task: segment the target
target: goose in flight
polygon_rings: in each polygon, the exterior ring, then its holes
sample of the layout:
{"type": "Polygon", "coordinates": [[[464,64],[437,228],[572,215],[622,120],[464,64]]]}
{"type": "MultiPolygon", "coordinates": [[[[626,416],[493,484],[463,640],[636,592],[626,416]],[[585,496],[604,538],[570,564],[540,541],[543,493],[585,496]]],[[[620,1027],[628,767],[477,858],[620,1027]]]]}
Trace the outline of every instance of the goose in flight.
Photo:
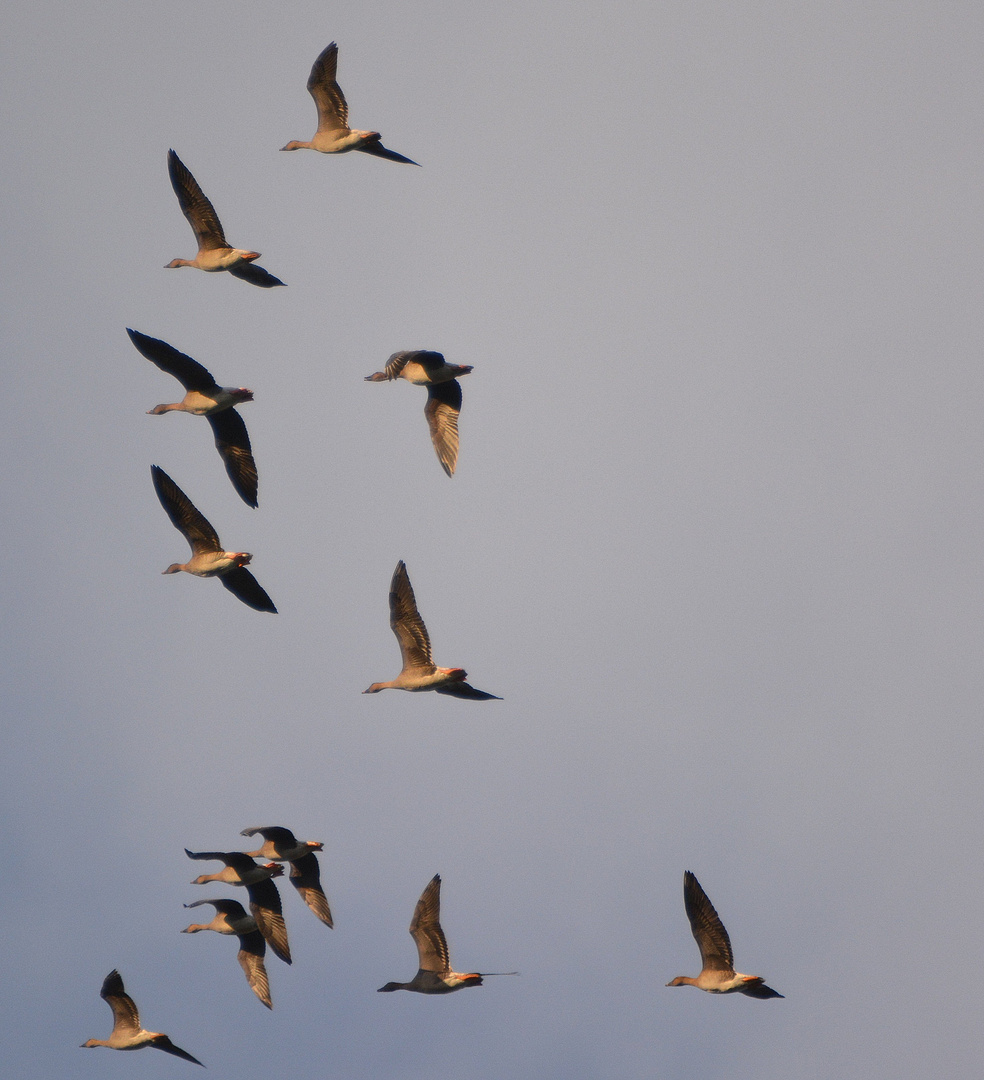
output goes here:
{"type": "Polygon", "coordinates": [[[318,113],[318,129],[310,142],[292,140],[280,150],[289,151],[305,148],[313,149],[326,154],[343,153],[355,150],[390,160],[417,165],[414,161],[384,147],[379,132],[354,130],[348,127],[348,106],[343,93],[336,80],[337,56],[337,43],[331,42],[314,61],[307,83],[307,89],[314,99],[318,113]]]}
{"type": "Polygon", "coordinates": [[[427,994],[439,994],[450,993],[463,987],[481,985],[484,977],[491,975],[515,975],[519,973],[458,973],[451,969],[448,946],[440,922],[440,897],[441,877],[437,873],[428,884],[416,905],[409,930],[416,944],[419,958],[419,971],[409,983],[389,982],[377,992],[390,992],[402,989],[427,994]]]}
{"type": "Polygon", "coordinates": [[[381,382],[402,378],[414,384],[428,386],[428,396],[425,412],[433,445],[443,469],[450,478],[455,470],[459,447],[458,418],[461,409],[462,395],[457,378],[472,372],[473,366],[448,364],[440,352],[421,350],[412,350],[395,353],[388,360],[383,370],[366,377],[364,381],[381,382]]]}
{"type": "Polygon", "coordinates": [[[249,897],[251,913],[261,933],[276,955],[288,965],[292,962],[279,892],[271,879],[283,874],[283,867],[273,862],[263,865],[256,864],[252,858],[241,852],[195,852],[185,849],[186,855],[193,860],[218,860],[225,864],[224,869],[214,874],[199,875],[191,884],[205,884],[215,881],[246,887],[249,897]]]}
{"type": "Polygon", "coordinates": [[[199,1065],[200,1061],[172,1043],[166,1034],[146,1030],[141,1025],[137,1006],[125,991],[122,979],[118,971],[114,969],[104,980],[99,994],[113,1010],[114,1025],[108,1040],[90,1039],[80,1045],[85,1048],[104,1047],[120,1050],[135,1050],[150,1046],[199,1065]]]}
{"type": "Polygon", "coordinates": [[[224,463],[228,475],[240,497],[250,506],[257,507],[257,473],[245,424],[236,410],[235,405],[253,400],[253,392],[245,388],[221,387],[201,364],[164,342],[128,328],[127,332],[136,349],[160,369],[178,379],[187,392],[181,402],[156,405],[148,414],[159,415],[172,411],[180,411],[206,417],[212,429],[215,445],[224,463]]]}
{"type": "Polygon", "coordinates": [[[224,587],[248,606],[256,610],[275,613],[277,609],[268,595],[245,566],[251,561],[252,555],[246,552],[233,552],[224,550],[214,529],[165,471],[154,464],[152,471],[153,483],[160,501],[172,523],[185,537],[191,547],[192,557],[186,564],[172,563],[162,574],[172,574],[183,571],[199,577],[218,577],[224,587]]]}
{"type": "Polygon", "coordinates": [[[312,912],[329,928],[333,928],[333,920],[327,899],[320,882],[320,868],[315,852],[323,850],[323,843],[311,841],[299,842],[290,829],[279,826],[244,829],[240,835],[250,837],[258,833],[264,837],[264,843],[257,851],[246,853],[253,857],[277,861],[288,861],[291,865],[290,881],[312,912]]]}
{"type": "Polygon", "coordinates": [[[193,229],[199,248],[194,260],[174,259],[164,268],[191,266],[209,272],[227,271],[236,277],[263,288],[270,288],[286,284],[254,263],[261,256],[259,252],[243,249],[234,249],[226,241],[222,226],[212,205],[191,173],[172,149],[168,151],[168,170],[172,186],[184,215],[193,229]]]}
{"type": "Polygon", "coordinates": [[[230,899],[203,899],[183,906],[193,908],[205,904],[211,904],[216,910],[215,916],[208,924],[192,924],[180,932],[194,934],[206,929],[225,935],[237,935],[239,940],[238,961],[250,986],[257,997],[267,1008],[272,1009],[268,977],[264,962],[265,950],[265,941],[253,916],[249,915],[238,901],[230,899]]]}
{"type": "Polygon", "coordinates": [[[751,997],[764,999],[784,996],[766,985],[762,977],[746,975],[735,971],[731,944],[728,934],[715,909],[693,873],[686,871],[684,877],[684,890],[685,908],[702,958],[702,969],[698,977],[677,976],[667,986],[692,985],[708,992],[721,994],[739,992],[751,997]]]}
{"type": "Polygon", "coordinates": [[[414,593],[404,563],[402,559],[397,565],[392,578],[389,593],[390,625],[399,643],[403,664],[400,674],[393,680],[374,683],[362,693],[376,693],[389,687],[415,692],[433,690],[441,694],[476,700],[501,699],[494,695],[475,689],[466,682],[467,672],[460,668],[440,668],[433,663],[429,636],[416,604],[414,593]]]}

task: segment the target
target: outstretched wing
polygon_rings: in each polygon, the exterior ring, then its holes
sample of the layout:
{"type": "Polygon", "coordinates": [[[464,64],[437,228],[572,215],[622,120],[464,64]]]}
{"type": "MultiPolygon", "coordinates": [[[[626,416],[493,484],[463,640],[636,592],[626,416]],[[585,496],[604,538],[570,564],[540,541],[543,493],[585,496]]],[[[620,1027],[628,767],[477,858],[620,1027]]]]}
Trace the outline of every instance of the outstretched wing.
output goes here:
{"type": "Polygon", "coordinates": [[[173,1044],[168,1036],[163,1034],[160,1034],[150,1041],[150,1045],[158,1049],[183,1059],[204,1067],[200,1061],[187,1052],[173,1044]]]}
{"type": "Polygon", "coordinates": [[[168,152],[168,170],[172,186],[184,215],[194,231],[200,250],[210,250],[228,248],[223,229],[212,204],[202,191],[196,180],[171,148],[168,152]]]}
{"type": "Polygon", "coordinates": [[[313,64],[306,87],[314,99],[318,112],[318,132],[327,131],[348,130],[347,118],[348,108],[344,95],[336,80],[337,58],[337,44],[333,42],[322,51],[313,64]]]}
{"type": "Polygon", "coordinates": [[[136,1032],[141,1030],[141,1026],[137,1007],[132,999],[125,991],[123,982],[118,970],[114,969],[104,980],[99,994],[111,1007],[114,1017],[114,1032],[136,1032]]]}
{"type": "Polygon", "coordinates": [[[153,465],[151,469],[154,486],[160,501],[174,526],[184,535],[190,546],[193,553],[222,551],[221,544],[214,529],[184,493],[160,466],[153,465]]]}
{"type": "Polygon", "coordinates": [[[377,138],[355,148],[360,151],[375,156],[396,162],[413,164],[419,167],[419,163],[385,147],[382,144],[377,138]]]}
{"type": "Polygon", "coordinates": [[[286,286],[284,282],[252,261],[239,263],[229,268],[228,272],[233,276],[263,288],[270,288],[278,286],[286,286]]]}
{"type": "Polygon", "coordinates": [[[290,880],[302,898],[314,914],[330,929],[334,926],[328,902],[320,882],[320,868],[316,855],[312,852],[292,862],[291,867],[290,880]]]}
{"type": "Polygon", "coordinates": [[[428,424],[433,445],[443,469],[449,477],[454,473],[459,449],[458,416],[460,412],[462,397],[460,384],[454,378],[447,381],[429,384],[425,414],[428,424]]]}
{"type": "Polygon", "coordinates": [[[417,352],[411,350],[398,352],[391,355],[384,368],[384,373],[389,380],[397,379],[408,361],[417,357],[417,352]]]}
{"type": "Polygon", "coordinates": [[[756,978],[747,982],[741,987],[740,992],[748,996],[759,999],[782,998],[785,996],[780,994],[765,984],[761,978],[756,978]]]}
{"type": "Polygon", "coordinates": [[[399,641],[404,670],[434,670],[428,633],[417,608],[414,594],[407,572],[405,563],[401,560],[397,565],[391,580],[389,599],[391,628],[399,641]]]}
{"type": "Polygon", "coordinates": [[[276,886],[272,879],[268,878],[247,886],[250,899],[250,910],[262,935],[277,956],[287,964],[292,964],[285,922],[282,913],[282,905],[280,896],[276,886]]]}
{"type": "Polygon", "coordinates": [[[164,341],[150,337],[127,327],[127,333],[136,349],[161,370],[177,378],[187,391],[194,391],[205,393],[217,389],[218,385],[206,368],[192,358],[180,352],[164,341]]]}
{"type": "Polygon", "coordinates": [[[221,575],[219,579],[224,586],[246,605],[256,610],[273,613],[277,613],[277,609],[269,596],[249,571],[244,567],[236,567],[221,575]]]}
{"type": "Polygon", "coordinates": [[[249,506],[256,507],[258,481],[257,472],[245,423],[234,407],[206,415],[212,429],[216,447],[224,463],[228,475],[236,491],[249,506]]]}
{"type": "Polygon", "coordinates": [[[237,958],[250,986],[257,997],[267,1008],[272,1009],[268,977],[264,960],[266,945],[262,934],[257,930],[239,936],[240,947],[237,958]]]}
{"type": "Polygon", "coordinates": [[[476,689],[466,682],[456,682],[434,688],[437,693],[460,698],[476,700],[502,700],[501,697],[476,689]]]}
{"type": "Polygon", "coordinates": [[[235,920],[240,920],[248,917],[246,911],[237,900],[216,898],[218,899],[203,899],[182,905],[188,909],[207,904],[213,906],[217,912],[235,920]]]}
{"type": "Polygon", "coordinates": [[[251,837],[258,833],[263,836],[264,840],[273,841],[278,849],[287,849],[297,846],[297,839],[291,830],[285,827],[272,826],[250,828],[242,830],[240,835],[251,837]]]}
{"type": "Polygon", "coordinates": [[[220,861],[232,868],[241,876],[256,868],[257,864],[254,859],[242,852],[224,852],[220,851],[202,852],[193,852],[188,849],[184,849],[187,856],[194,860],[210,860],[220,861]]]}
{"type": "Polygon", "coordinates": [[[711,902],[693,874],[687,870],[685,874],[684,888],[685,906],[694,937],[699,947],[704,971],[734,971],[732,948],[728,934],[711,902]]]}
{"type": "Polygon", "coordinates": [[[440,911],[440,893],[441,879],[438,873],[428,884],[417,903],[409,929],[418,949],[420,970],[442,973],[450,970],[449,949],[439,921],[440,911]]]}

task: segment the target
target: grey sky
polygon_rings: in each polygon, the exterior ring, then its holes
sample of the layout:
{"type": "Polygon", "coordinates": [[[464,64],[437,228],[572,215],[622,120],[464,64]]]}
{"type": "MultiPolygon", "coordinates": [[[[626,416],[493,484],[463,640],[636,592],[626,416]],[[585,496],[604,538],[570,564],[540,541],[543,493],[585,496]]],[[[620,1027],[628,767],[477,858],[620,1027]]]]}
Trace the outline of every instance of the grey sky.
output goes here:
{"type": "Polygon", "coordinates": [[[5,1066],[20,1079],[181,1076],[193,1067],[164,1055],[91,1054],[77,1045],[111,1026],[98,986],[118,966],[145,1019],[222,1076],[417,1080],[456,1070],[475,1080],[699,1078],[736,1074],[776,1080],[971,1076],[982,1058],[980,964],[982,709],[982,165],[984,13],[973,3],[347,4],[40,2],[12,12],[0,54],[4,376],[2,758],[5,1066]],[[267,957],[274,1012],[253,1000],[226,939],[179,935],[191,900],[243,892],[189,886],[200,869],[182,851],[239,847],[242,827],[278,823],[326,844],[322,870],[337,926],[329,932],[283,888],[294,966],[267,957]],[[257,398],[243,408],[260,473],[259,510],[249,511],[231,488],[202,419],[144,414],[179,388],[131,347],[125,326],[164,339],[257,398]],[[253,613],[215,583],[159,574],[187,551],[153,495],[149,465],[164,467],[232,547],[254,552],[252,568],[282,614],[253,613]],[[397,559],[405,559],[439,664],[458,665],[502,703],[360,691],[400,669],[385,596],[397,559]],[[166,176],[172,146],[213,201],[232,244],[253,247],[288,288],[264,292],[228,276],[162,268],[195,248],[166,176]],[[394,350],[429,348],[467,365],[457,475],[446,479],[429,443],[420,388],[363,383],[394,350]],[[663,987],[700,966],[681,898],[683,870],[695,871],[731,933],[739,970],[763,975],[787,999],[762,1002],[663,987]],[[461,968],[523,972],[443,999],[374,992],[416,970],[408,923],[417,897],[435,871],[443,874],[443,926],[461,968]],[[305,81],[313,59],[334,39],[351,121],[424,166],[276,150],[316,129],[305,81]]]}

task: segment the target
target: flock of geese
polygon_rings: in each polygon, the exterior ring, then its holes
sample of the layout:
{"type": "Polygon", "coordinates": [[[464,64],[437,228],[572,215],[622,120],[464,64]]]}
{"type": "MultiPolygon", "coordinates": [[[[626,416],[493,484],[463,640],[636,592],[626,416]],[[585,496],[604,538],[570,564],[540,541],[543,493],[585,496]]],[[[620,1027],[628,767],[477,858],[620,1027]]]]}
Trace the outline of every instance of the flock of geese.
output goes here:
{"type": "MultiPolygon", "coordinates": [[[[249,912],[234,898],[209,898],[184,905],[188,909],[210,904],[216,913],[210,922],[188,925],[183,934],[208,930],[239,938],[238,961],[256,998],[273,1009],[265,958],[267,944],[280,961],[292,963],[277,879],[290,863],[289,880],[314,915],[330,929],[333,921],[315,853],[323,849],[322,842],[297,840],[290,828],[270,826],[242,830],[242,836],[262,835],[264,843],[255,851],[185,852],[190,859],[223,862],[223,870],[195,878],[191,884],[222,883],[247,889],[249,912]]],[[[254,399],[250,389],[220,386],[205,366],[163,341],[128,328],[131,343],[147,359],[180,382],[186,392],[180,402],[158,405],[149,411],[153,416],[178,411],[206,417],[232,486],[249,507],[258,507],[258,475],[246,427],[236,407],[254,399]]],[[[191,559],[169,565],[163,574],[185,572],[198,577],[215,577],[244,604],[258,611],[277,613],[276,605],[248,569],[251,553],[225,550],[211,524],[164,470],[153,464],[152,483],[166,514],[191,547],[191,559]]],[[[372,683],[363,693],[370,694],[386,689],[436,693],[474,700],[502,699],[469,685],[465,669],[438,667],[433,661],[429,635],[421,617],[405,564],[401,559],[394,570],[389,589],[390,626],[399,644],[403,667],[394,679],[372,683]]],[[[449,364],[439,352],[416,350],[393,353],[382,370],[365,377],[370,383],[403,379],[429,389],[425,412],[434,449],[445,474],[453,477],[458,455],[458,420],[462,399],[458,378],[471,372],[472,366],[449,364]]],[[[208,272],[225,271],[261,289],[285,284],[256,263],[261,253],[229,245],[214,207],[172,148],[167,157],[170,182],[199,245],[194,260],[175,258],[165,268],[192,267],[208,272]]],[[[753,998],[782,997],[761,978],[736,972],[728,933],[696,877],[689,871],[684,874],[684,905],[703,965],[697,977],[677,976],[667,986],[691,985],[714,994],[740,993],[753,998]]],[[[337,46],[333,41],[315,60],[307,84],[318,110],[318,129],[310,142],[290,141],[281,150],[311,149],[328,154],[358,151],[396,162],[418,164],[382,145],[379,132],[350,129],[346,100],[336,80],[337,46]]],[[[447,942],[440,924],[440,876],[435,874],[418,899],[409,928],[418,952],[419,970],[409,982],[387,982],[378,992],[405,990],[426,994],[444,994],[482,983],[484,977],[518,972],[457,972],[452,969],[447,942]]],[[[174,1044],[166,1034],[145,1029],[116,969],[106,975],[99,994],[113,1010],[114,1024],[109,1039],[89,1039],[81,1046],[131,1050],[153,1047],[202,1066],[202,1062],[174,1044]]]]}

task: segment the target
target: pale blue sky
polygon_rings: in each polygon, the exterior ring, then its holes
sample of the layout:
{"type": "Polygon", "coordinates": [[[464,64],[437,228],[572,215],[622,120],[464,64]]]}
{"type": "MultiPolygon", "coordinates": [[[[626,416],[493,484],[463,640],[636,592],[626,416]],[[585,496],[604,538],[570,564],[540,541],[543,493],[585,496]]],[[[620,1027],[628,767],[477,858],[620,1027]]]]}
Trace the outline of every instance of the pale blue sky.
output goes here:
{"type": "Polygon", "coordinates": [[[417,1080],[456,1071],[474,1080],[680,1080],[742,1074],[766,1080],[971,1076],[981,1059],[981,961],[982,615],[984,16],[978,4],[883,3],[263,4],[248,2],[65,5],[42,1],[11,13],[1,53],[5,385],[1,445],[3,654],[4,984],[0,992],[6,1067],[20,1079],[189,1076],[181,1060],[77,1049],[111,1027],[100,981],[118,966],[146,1021],[207,1064],[210,1076],[417,1080]],[[180,935],[187,901],[223,894],[187,884],[200,870],[181,850],[237,848],[240,828],[277,823],[325,843],[323,877],[337,921],[330,933],[284,888],[294,966],[268,958],[274,1012],[251,996],[227,939],[180,935]],[[257,511],[232,491],[201,419],[144,414],[179,388],[132,349],[125,326],[165,339],[256,399],[243,407],[261,477],[257,511]],[[150,464],[163,466],[233,547],[254,552],[253,571],[281,609],[276,618],[249,611],[216,583],[159,574],[186,551],[151,489],[150,464]],[[400,667],[387,619],[387,585],[404,558],[440,664],[458,665],[502,703],[360,691],[400,667]],[[195,247],[166,177],[170,146],[198,178],[234,244],[253,247],[288,288],[264,292],[230,277],[162,267],[195,247]],[[420,388],[363,383],[394,350],[433,348],[466,365],[458,473],[447,480],[428,441],[420,388]],[[764,975],[786,1000],[762,1002],[663,987],[700,966],[681,900],[683,870],[695,871],[730,930],[740,970],[764,975]],[[444,876],[443,919],[456,965],[523,973],[443,998],[374,992],[417,966],[407,927],[416,898],[435,871],[444,876]],[[368,157],[276,152],[316,129],[305,81],[316,54],[334,39],[353,126],[376,129],[420,170],[368,157]]]}

